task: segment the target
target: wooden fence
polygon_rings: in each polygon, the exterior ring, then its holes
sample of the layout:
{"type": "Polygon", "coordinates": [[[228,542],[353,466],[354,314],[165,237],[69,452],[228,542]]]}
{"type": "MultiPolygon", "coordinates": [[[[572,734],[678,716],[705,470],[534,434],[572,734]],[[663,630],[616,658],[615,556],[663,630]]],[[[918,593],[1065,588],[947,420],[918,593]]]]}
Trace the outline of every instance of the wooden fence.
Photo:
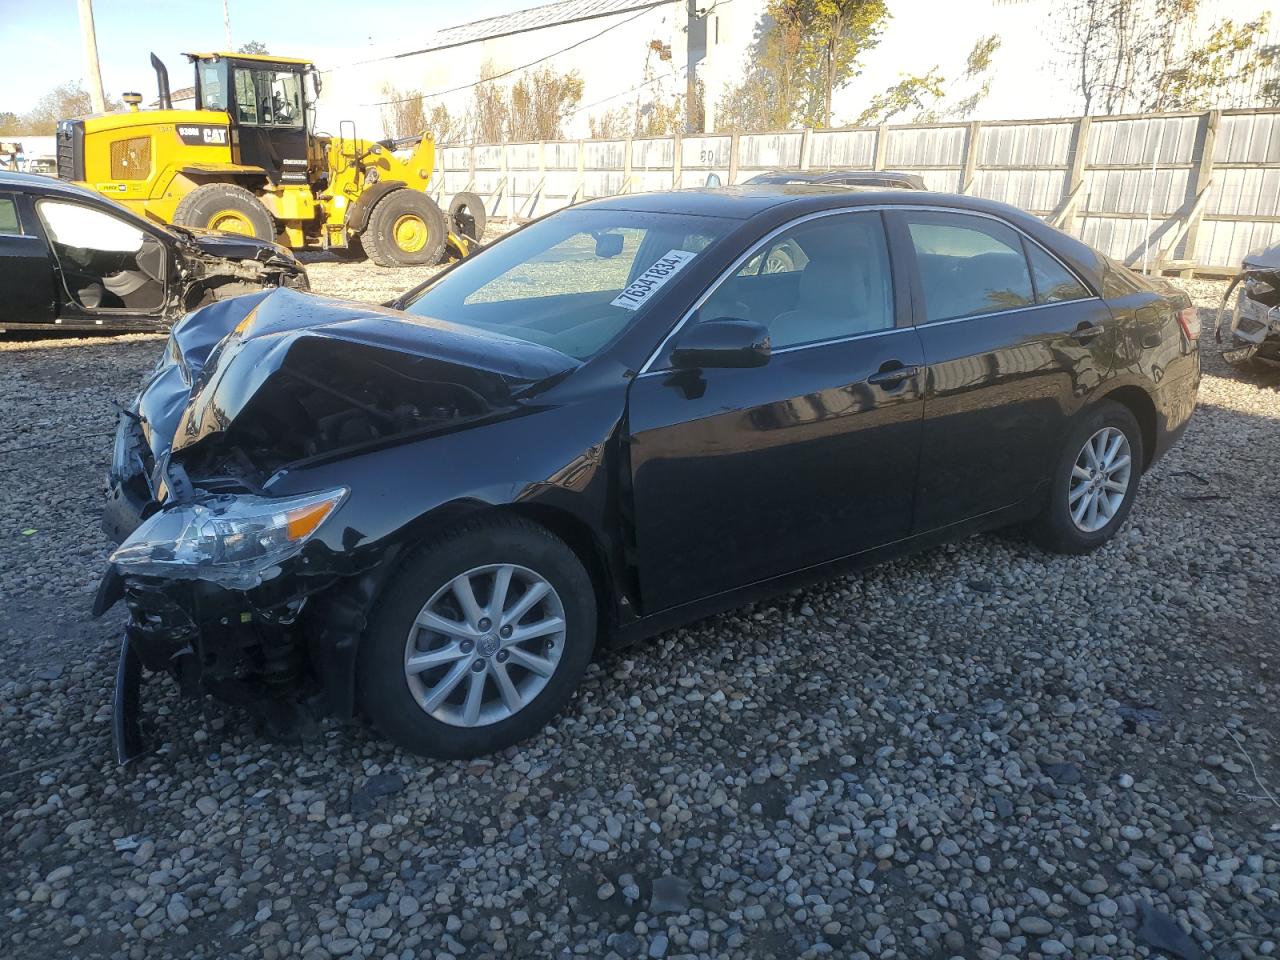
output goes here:
{"type": "Polygon", "coordinates": [[[1144,269],[1234,273],[1246,252],[1280,242],[1280,109],[1205,112],[782,131],[776,133],[687,135],[648,139],[584,140],[439,148],[431,192],[444,202],[463,190],[481,195],[492,217],[525,220],[580,200],[624,193],[704,185],[713,173],[725,184],[739,183],[764,170],[887,169],[920,173],[930,189],[970,194],[1007,202],[1033,212],[1114,257],[1144,269]]]}

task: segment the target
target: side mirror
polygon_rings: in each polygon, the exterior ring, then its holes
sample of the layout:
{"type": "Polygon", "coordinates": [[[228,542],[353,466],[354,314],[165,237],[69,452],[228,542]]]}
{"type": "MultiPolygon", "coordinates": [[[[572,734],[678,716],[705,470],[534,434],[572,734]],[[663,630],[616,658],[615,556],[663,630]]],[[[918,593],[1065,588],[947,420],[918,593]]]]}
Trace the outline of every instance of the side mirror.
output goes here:
{"type": "Polygon", "coordinates": [[[704,186],[707,187],[722,187],[722,182],[721,177],[717,174],[713,172],[708,174],[704,186]]]}
{"type": "Polygon", "coordinates": [[[624,245],[624,237],[619,233],[606,233],[595,234],[595,255],[600,258],[613,258],[621,253],[624,245]]]}
{"type": "Polygon", "coordinates": [[[672,352],[671,361],[674,368],[681,369],[706,368],[746,368],[763,366],[769,361],[771,346],[767,328],[758,323],[737,319],[716,319],[696,323],[679,338],[672,352]]]}

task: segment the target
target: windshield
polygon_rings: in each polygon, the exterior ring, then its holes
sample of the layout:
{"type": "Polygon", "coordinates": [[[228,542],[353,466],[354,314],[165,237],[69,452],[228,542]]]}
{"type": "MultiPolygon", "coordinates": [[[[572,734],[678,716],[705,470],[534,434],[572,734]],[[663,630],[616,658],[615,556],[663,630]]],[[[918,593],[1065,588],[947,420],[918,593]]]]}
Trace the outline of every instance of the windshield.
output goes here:
{"type": "Polygon", "coordinates": [[[453,269],[403,308],[409,312],[549,346],[582,361],[598,353],[625,329],[667,281],[689,266],[710,243],[729,232],[735,221],[699,216],[584,209],[564,211],[535,223],[453,269]]]}

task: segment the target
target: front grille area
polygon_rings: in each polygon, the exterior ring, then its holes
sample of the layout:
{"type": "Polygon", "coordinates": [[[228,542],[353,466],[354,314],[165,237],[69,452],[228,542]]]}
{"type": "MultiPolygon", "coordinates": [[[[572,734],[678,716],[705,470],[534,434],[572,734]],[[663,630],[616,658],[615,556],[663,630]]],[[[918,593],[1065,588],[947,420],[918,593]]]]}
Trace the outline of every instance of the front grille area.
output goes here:
{"type": "Polygon", "coordinates": [[[63,120],[58,123],[56,138],[56,156],[58,177],[65,180],[84,181],[83,122],[78,120],[63,120]]]}
{"type": "Polygon", "coordinates": [[[112,180],[144,180],[149,176],[151,165],[151,140],[148,136],[113,142],[110,147],[110,175],[112,180]]]}

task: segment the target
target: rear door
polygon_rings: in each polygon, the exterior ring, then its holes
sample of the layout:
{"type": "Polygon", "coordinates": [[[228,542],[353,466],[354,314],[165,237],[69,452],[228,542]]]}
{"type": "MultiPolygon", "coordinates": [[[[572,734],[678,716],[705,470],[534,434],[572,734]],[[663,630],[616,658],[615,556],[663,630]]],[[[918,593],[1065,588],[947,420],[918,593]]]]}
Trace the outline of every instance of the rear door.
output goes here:
{"type": "Polygon", "coordinates": [[[910,532],[923,406],[919,387],[920,345],[905,308],[900,315],[895,305],[910,300],[904,284],[896,296],[882,219],[878,212],[853,212],[802,221],[761,244],[736,271],[718,283],[686,325],[726,317],[756,321],[769,327],[773,351],[766,366],[740,369],[670,370],[660,352],[653,367],[634,380],[628,398],[629,449],[641,590],[646,613],[657,611],[902,539],[910,532]]]}
{"type": "Polygon", "coordinates": [[[56,307],[53,261],[43,237],[29,227],[35,212],[25,205],[25,197],[15,193],[0,192],[0,323],[32,323],[49,322],[54,319],[56,307]]]}
{"type": "Polygon", "coordinates": [[[1113,363],[1115,329],[1108,307],[1079,278],[1041,246],[996,217],[958,212],[902,211],[892,215],[914,254],[917,319],[927,370],[919,497],[914,528],[919,534],[1017,504],[1033,494],[1046,477],[1070,417],[1086,395],[1106,377],[1113,363]]]}

